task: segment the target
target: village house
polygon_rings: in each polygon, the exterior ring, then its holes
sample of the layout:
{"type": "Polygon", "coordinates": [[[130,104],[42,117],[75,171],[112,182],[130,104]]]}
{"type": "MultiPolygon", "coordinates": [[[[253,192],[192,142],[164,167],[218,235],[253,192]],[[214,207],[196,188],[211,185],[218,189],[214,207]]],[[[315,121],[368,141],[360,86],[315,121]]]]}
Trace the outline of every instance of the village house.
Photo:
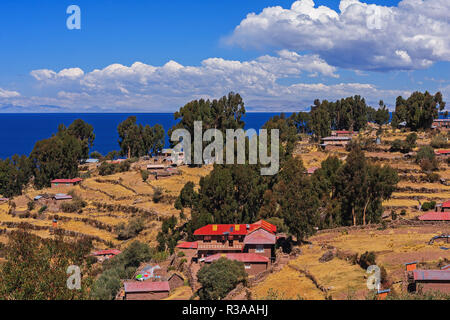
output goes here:
{"type": "Polygon", "coordinates": [[[169,296],[170,290],[169,282],[167,281],[154,282],[148,281],[141,282],[133,281],[124,281],[124,300],[159,300],[167,298],[169,296]]]}
{"type": "Polygon", "coordinates": [[[244,262],[246,266],[246,270],[249,274],[253,275],[266,270],[271,263],[275,260],[276,226],[262,220],[252,224],[218,224],[208,225],[198,229],[193,233],[197,241],[191,242],[183,242],[176,246],[177,250],[185,253],[186,257],[195,262],[203,263],[210,263],[224,257],[244,262]]]}
{"type": "Polygon", "coordinates": [[[449,210],[450,212],[450,201],[447,201],[441,204],[436,205],[435,210],[437,212],[446,212],[446,210],[449,210]]]}
{"type": "Polygon", "coordinates": [[[347,136],[331,136],[329,137],[321,138],[322,142],[321,146],[325,148],[332,146],[345,146],[349,144],[352,139],[351,137],[347,136]]]}
{"type": "Polygon", "coordinates": [[[102,250],[94,252],[90,255],[96,257],[99,262],[102,262],[111,258],[112,258],[121,253],[121,251],[116,249],[109,249],[105,250],[102,250]]]}
{"type": "Polygon", "coordinates": [[[231,260],[239,261],[244,263],[245,270],[248,275],[256,275],[267,270],[270,262],[269,258],[255,253],[225,253],[223,254],[216,254],[209,256],[204,259],[203,263],[209,264],[220,259],[221,258],[225,258],[231,260]]]}
{"type": "Polygon", "coordinates": [[[340,130],[336,131],[332,131],[332,132],[331,136],[336,137],[354,137],[352,136],[357,135],[357,132],[351,131],[340,130]]]}
{"type": "Polygon", "coordinates": [[[52,199],[58,202],[65,202],[70,201],[74,198],[70,195],[64,194],[57,194],[53,196],[52,199]]]}
{"type": "Polygon", "coordinates": [[[76,178],[74,179],[56,179],[51,181],[51,185],[53,189],[54,188],[64,186],[74,186],[79,184],[84,180],[80,178],[76,178]]]}
{"type": "Polygon", "coordinates": [[[407,273],[408,292],[420,292],[424,293],[436,291],[444,293],[450,293],[450,270],[418,270],[416,269],[407,273]]]}
{"type": "Polygon", "coordinates": [[[440,209],[436,208],[436,211],[432,212],[425,213],[425,214],[419,217],[419,220],[424,221],[450,221],[450,212],[446,212],[445,209],[448,209],[445,207],[440,207],[442,208],[441,211],[437,211],[440,209]]]}
{"type": "Polygon", "coordinates": [[[436,150],[435,153],[438,158],[448,158],[446,157],[450,156],[450,150],[436,150]]]}
{"type": "Polygon", "coordinates": [[[438,129],[443,129],[445,130],[450,128],[450,119],[435,119],[432,124],[432,127],[438,129]]]}

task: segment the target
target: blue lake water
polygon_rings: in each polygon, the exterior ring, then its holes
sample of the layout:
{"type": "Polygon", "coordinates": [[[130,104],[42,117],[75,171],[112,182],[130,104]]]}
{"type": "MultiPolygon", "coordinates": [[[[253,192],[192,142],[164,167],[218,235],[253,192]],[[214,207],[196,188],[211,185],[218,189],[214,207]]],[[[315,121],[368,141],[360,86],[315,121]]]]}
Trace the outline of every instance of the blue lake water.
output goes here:
{"type": "MultiPolygon", "coordinates": [[[[117,128],[120,123],[132,115],[137,116],[137,122],[144,125],[148,124],[152,126],[156,124],[161,124],[166,132],[176,123],[172,113],[162,114],[153,114],[149,113],[143,114],[91,114],[0,114],[0,139],[1,143],[0,154],[0,158],[4,159],[15,154],[24,155],[28,156],[37,141],[48,138],[57,131],[59,124],[63,124],[68,127],[75,119],[82,119],[93,126],[96,137],[92,151],[97,151],[105,155],[109,152],[115,150],[119,150],[117,128]]],[[[265,122],[278,113],[247,113],[243,118],[246,124],[245,129],[259,129],[263,126],[265,122]]],[[[166,135],[166,147],[169,141],[166,135]]],[[[290,112],[285,114],[289,116],[290,112]]]]}

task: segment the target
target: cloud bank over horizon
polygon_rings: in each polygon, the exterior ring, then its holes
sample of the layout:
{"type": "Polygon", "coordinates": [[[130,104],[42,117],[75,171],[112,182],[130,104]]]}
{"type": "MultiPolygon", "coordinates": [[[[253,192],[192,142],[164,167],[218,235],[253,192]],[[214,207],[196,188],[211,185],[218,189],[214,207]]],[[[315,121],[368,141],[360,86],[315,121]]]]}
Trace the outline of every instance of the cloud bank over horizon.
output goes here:
{"type": "Polygon", "coordinates": [[[292,51],[282,50],[275,56],[265,55],[253,60],[241,62],[215,58],[206,59],[198,66],[184,66],[174,61],[170,61],[159,67],[137,62],[128,67],[120,64],[115,64],[88,72],[76,67],[57,71],[45,69],[33,70],[30,74],[41,89],[52,94],[48,97],[36,97],[28,98],[13,94],[5,95],[13,105],[41,104],[46,106],[55,105],[65,107],[68,111],[89,112],[93,110],[106,111],[132,110],[153,112],[169,110],[174,111],[192,99],[212,99],[220,97],[231,91],[239,92],[244,98],[251,111],[294,111],[310,106],[315,99],[334,99],[359,94],[375,101],[381,96],[393,99],[400,94],[408,94],[408,91],[394,90],[381,90],[370,84],[364,83],[343,83],[329,84],[300,82],[305,78],[338,79],[337,68],[331,66],[316,55],[300,55],[292,51]],[[291,84],[279,84],[282,79],[288,79],[291,84]]]}

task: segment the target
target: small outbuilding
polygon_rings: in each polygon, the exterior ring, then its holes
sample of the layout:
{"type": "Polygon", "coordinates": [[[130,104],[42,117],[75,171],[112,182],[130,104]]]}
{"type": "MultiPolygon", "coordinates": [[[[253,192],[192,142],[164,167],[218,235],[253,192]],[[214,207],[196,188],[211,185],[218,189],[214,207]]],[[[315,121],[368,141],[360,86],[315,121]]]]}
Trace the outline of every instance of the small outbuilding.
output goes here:
{"type": "Polygon", "coordinates": [[[80,178],[76,178],[74,179],[56,179],[51,181],[52,188],[63,186],[74,186],[79,184],[84,180],[80,178]]]}
{"type": "Polygon", "coordinates": [[[176,289],[177,288],[184,286],[185,278],[178,273],[172,273],[168,278],[169,286],[171,291],[176,289]]]}
{"type": "Polygon", "coordinates": [[[124,300],[159,300],[167,298],[169,296],[170,290],[169,282],[167,281],[154,282],[148,281],[141,282],[135,281],[125,281],[124,284],[124,300]]]}
{"type": "Polygon", "coordinates": [[[424,293],[429,292],[434,292],[436,291],[444,293],[450,293],[450,270],[415,270],[408,273],[408,292],[415,292],[420,291],[424,293]]]}

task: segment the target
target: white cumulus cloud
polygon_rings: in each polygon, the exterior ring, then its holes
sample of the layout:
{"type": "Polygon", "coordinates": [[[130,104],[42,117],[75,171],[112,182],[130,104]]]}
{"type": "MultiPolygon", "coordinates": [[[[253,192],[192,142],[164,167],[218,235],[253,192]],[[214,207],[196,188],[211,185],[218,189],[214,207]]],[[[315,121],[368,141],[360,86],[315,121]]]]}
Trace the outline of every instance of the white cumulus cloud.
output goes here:
{"type": "Polygon", "coordinates": [[[276,48],[299,52],[311,52],[316,53],[331,65],[358,70],[406,70],[426,68],[438,61],[450,61],[450,0],[403,0],[395,8],[364,3],[358,0],[340,0],[339,13],[323,5],[316,8],[313,0],[300,0],[293,3],[289,10],[279,6],[266,8],[260,13],[250,13],[235,29],[231,36],[226,39],[227,43],[251,48],[276,48]]]}
{"type": "Polygon", "coordinates": [[[0,88],[0,98],[5,98],[3,99],[11,98],[15,98],[20,96],[20,94],[18,92],[14,91],[10,91],[0,88]]]}

